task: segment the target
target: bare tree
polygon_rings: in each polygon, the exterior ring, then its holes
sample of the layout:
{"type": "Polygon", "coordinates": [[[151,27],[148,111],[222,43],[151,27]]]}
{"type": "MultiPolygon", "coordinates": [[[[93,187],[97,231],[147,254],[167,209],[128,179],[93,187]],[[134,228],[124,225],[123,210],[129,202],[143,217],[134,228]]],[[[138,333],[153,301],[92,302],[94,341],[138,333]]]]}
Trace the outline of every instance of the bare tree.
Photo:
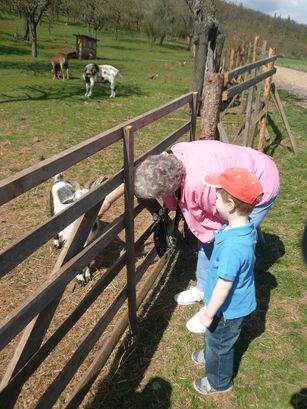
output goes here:
{"type": "MultiPolygon", "coordinates": [[[[44,14],[52,3],[57,0],[10,0],[7,6],[6,4],[6,9],[17,12],[21,16],[23,16],[24,20],[28,25],[28,29],[30,28],[31,32],[32,50],[32,57],[37,57],[37,26],[41,20],[44,14]]],[[[28,37],[27,28],[26,25],[24,31],[26,39],[28,37]]],[[[1,5],[5,4],[5,0],[1,0],[1,5]]]]}

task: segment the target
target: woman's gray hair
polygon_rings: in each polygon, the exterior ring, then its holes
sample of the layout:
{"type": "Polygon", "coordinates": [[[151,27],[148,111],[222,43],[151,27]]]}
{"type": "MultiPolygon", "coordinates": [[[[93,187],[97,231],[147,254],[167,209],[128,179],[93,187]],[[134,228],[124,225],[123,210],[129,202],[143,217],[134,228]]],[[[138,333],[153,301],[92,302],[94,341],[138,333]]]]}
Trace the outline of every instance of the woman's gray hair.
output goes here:
{"type": "Polygon", "coordinates": [[[142,198],[151,199],[168,195],[174,193],[180,186],[185,175],[185,168],[182,162],[172,154],[162,154],[160,155],[152,155],[145,160],[136,168],[134,186],[136,196],[142,198]]]}

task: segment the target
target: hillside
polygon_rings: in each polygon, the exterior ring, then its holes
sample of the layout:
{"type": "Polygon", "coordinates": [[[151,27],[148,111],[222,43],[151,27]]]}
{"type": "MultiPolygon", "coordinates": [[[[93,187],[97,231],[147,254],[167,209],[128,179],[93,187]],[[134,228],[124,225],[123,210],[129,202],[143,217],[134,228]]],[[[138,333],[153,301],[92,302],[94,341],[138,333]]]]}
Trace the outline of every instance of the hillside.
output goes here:
{"type": "Polygon", "coordinates": [[[269,46],[276,47],[278,54],[290,57],[301,57],[306,58],[307,54],[307,26],[302,24],[298,24],[289,18],[285,19],[278,16],[272,17],[263,13],[230,3],[218,0],[217,3],[217,17],[226,36],[225,46],[237,47],[244,41],[251,41],[256,34],[259,34],[263,40],[267,40],[269,46]]]}

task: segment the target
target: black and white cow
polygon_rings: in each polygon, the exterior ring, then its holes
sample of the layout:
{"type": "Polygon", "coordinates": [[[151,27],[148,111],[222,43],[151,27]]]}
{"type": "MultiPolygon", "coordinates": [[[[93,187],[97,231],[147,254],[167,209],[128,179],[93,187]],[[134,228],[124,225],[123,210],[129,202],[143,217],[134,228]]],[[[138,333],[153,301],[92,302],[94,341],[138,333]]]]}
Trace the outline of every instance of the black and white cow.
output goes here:
{"type": "Polygon", "coordinates": [[[120,74],[118,69],[110,65],[87,64],[84,70],[83,77],[86,83],[86,91],[85,96],[90,97],[92,94],[92,90],[96,82],[106,82],[110,84],[111,92],[110,97],[115,97],[116,85],[115,78],[120,74]]]}
{"type": "MultiPolygon", "coordinates": [[[[50,202],[51,214],[52,216],[57,214],[65,209],[85,194],[89,192],[89,188],[78,188],[68,181],[64,180],[62,172],[55,176],[53,184],[50,191],[50,202]]],[[[73,231],[74,225],[76,221],[75,221],[58,233],[56,237],[53,240],[53,247],[56,249],[60,249],[70,237],[73,231]]],[[[76,277],[78,284],[82,285],[91,280],[91,267],[93,267],[94,262],[92,262],[83,269],[76,277]]],[[[85,246],[97,238],[101,231],[100,220],[97,218],[92,228],[88,238],[85,244],[85,246]]],[[[99,184],[103,182],[106,178],[100,178],[99,184]]]]}

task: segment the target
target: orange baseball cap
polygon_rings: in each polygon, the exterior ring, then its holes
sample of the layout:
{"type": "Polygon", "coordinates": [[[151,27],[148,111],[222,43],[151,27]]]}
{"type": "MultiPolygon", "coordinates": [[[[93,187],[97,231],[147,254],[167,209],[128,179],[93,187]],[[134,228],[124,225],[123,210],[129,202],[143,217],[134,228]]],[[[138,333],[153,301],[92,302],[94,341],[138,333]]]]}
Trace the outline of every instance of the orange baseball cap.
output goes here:
{"type": "Polygon", "coordinates": [[[224,190],[235,198],[245,203],[249,204],[254,205],[260,202],[262,198],[263,193],[263,189],[261,184],[257,176],[253,173],[244,168],[234,167],[236,168],[230,168],[226,170],[220,174],[210,174],[203,177],[203,181],[206,185],[217,188],[223,188],[224,190]]]}

